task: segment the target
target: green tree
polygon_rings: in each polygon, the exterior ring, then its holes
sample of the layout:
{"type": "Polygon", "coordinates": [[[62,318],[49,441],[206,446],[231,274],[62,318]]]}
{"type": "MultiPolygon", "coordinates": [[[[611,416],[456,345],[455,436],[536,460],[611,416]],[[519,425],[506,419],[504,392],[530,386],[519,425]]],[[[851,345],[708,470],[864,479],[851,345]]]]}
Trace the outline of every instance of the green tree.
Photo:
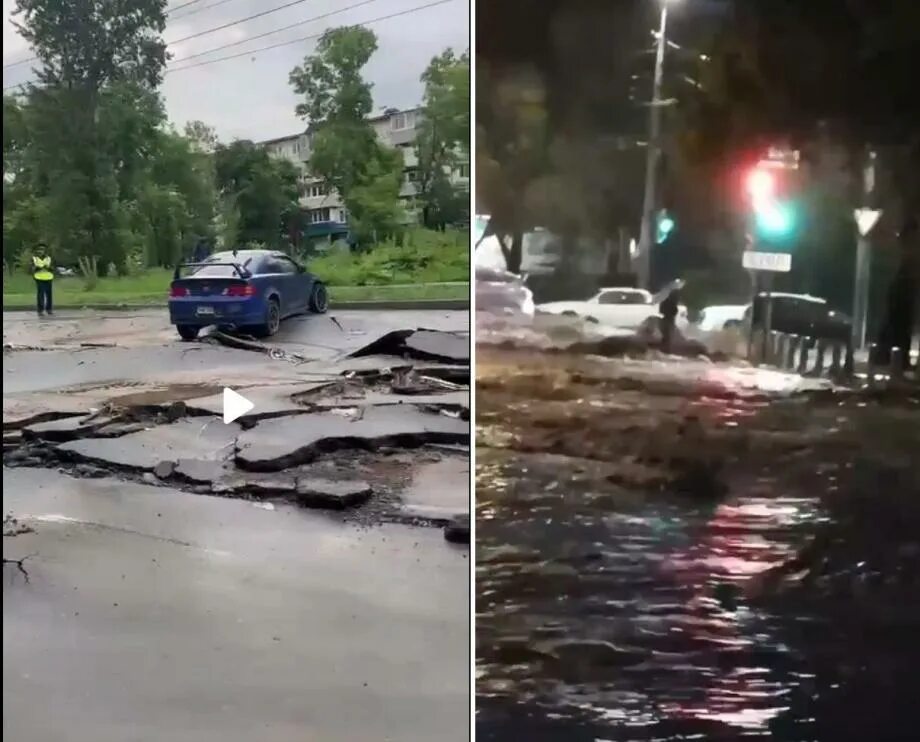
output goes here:
{"type": "Polygon", "coordinates": [[[188,254],[199,240],[213,238],[216,200],[213,158],[198,149],[195,143],[171,130],[159,130],[142,186],[134,203],[134,217],[133,226],[139,237],[136,243],[142,245],[142,255],[135,256],[135,262],[151,266],[169,266],[188,254]]]}
{"type": "Polygon", "coordinates": [[[136,82],[152,89],[160,83],[167,58],[166,45],[161,36],[166,24],[166,0],[17,0],[13,14],[19,19],[14,22],[21,36],[28,42],[39,62],[36,75],[42,83],[51,87],[62,85],[84,88],[90,98],[107,84],[125,81],[136,82]]]}
{"type": "Polygon", "coordinates": [[[186,123],[184,130],[185,137],[196,147],[202,151],[208,153],[213,152],[219,143],[219,139],[213,127],[211,127],[203,122],[198,120],[194,120],[186,123]]]}
{"type": "Polygon", "coordinates": [[[327,30],[317,44],[316,51],[290,73],[290,81],[296,93],[304,98],[295,111],[308,120],[312,136],[311,172],[340,194],[354,223],[362,235],[375,234],[380,240],[394,233],[400,220],[392,220],[389,215],[400,212],[399,192],[402,181],[402,159],[398,151],[387,150],[378,140],[369,119],[373,104],[370,84],[363,79],[361,72],[376,50],[377,42],[374,32],[364,27],[345,27],[327,30]]]}
{"type": "Polygon", "coordinates": [[[43,202],[42,212],[47,214],[46,235],[59,257],[97,255],[103,264],[124,265],[132,207],[141,189],[143,167],[164,114],[154,89],[161,79],[166,59],[165,44],[160,36],[165,26],[165,0],[79,0],[63,3],[53,0],[18,0],[15,10],[17,26],[39,60],[37,75],[41,85],[28,90],[26,123],[29,131],[28,177],[31,194],[43,202]]]}
{"type": "Polygon", "coordinates": [[[477,167],[476,192],[477,206],[490,216],[487,233],[497,236],[501,244],[508,270],[516,273],[520,271],[524,233],[540,223],[539,215],[534,212],[526,195],[548,173],[550,137],[545,86],[537,76],[526,73],[492,73],[484,66],[477,75],[477,167]]]}
{"type": "Polygon", "coordinates": [[[468,193],[453,184],[450,177],[460,164],[469,162],[470,148],[470,66],[468,53],[456,56],[451,48],[433,58],[421,77],[425,90],[415,149],[418,163],[416,185],[418,199],[421,205],[423,225],[430,227],[441,227],[467,216],[468,193]]]}
{"type": "Polygon", "coordinates": [[[271,158],[265,150],[248,141],[236,141],[228,145],[218,145],[214,154],[216,180],[218,191],[224,202],[224,214],[235,212],[235,235],[238,243],[259,242],[278,248],[286,243],[285,227],[292,214],[297,211],[299,194],[298,173],[294,165],[286,160],[271,158]]]}

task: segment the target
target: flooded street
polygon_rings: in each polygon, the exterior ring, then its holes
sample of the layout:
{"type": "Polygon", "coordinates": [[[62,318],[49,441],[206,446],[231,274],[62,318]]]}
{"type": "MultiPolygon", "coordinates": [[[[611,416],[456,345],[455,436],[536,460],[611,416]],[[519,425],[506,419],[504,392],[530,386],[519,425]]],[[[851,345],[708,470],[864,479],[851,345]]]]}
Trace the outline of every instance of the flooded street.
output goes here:
{"type": "Polygon", "coordinates": [[[911,739],[920,650],[912,638],[920,626],[920,399],[910,391],[858,395],[825,387],[806,392],[772,374],[766,384],[747,383],[762,371],[709,364],[701,373],[697,361],[634,362],[481,348],[477,358],[477,731],[479,739],[593,740],[890,740],[911,739]],[[871,716],[858,717],[858,708],[873,708],[871,716]]]}

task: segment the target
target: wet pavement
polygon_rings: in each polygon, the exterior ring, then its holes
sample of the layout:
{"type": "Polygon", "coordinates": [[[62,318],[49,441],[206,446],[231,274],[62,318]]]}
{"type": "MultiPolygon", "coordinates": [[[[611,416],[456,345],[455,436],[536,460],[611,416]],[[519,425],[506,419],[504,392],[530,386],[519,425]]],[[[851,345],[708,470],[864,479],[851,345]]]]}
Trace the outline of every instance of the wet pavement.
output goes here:
{"type": "Polygon", "coordinates": [[[914,739],[920,651],[914,638],[920,627],[920,396],[915,389],[863,392],[813,386],[741,366],[690,361],[606,359],[479,347],[477,354],[477,740],[505,739],[637,742],[686,739],[852,742],[914,739]]]}
{"type": "Polygon", "coordinates": [[[14,739],[339,740],[461,740],[469,738],[468,550],[456,530],[469,533],[469,383],[468,314],[461,312],[342,312],[290,321],[267,343],[212,334],[189,344],[174,338],[161,313],[67,312],[44,322],[27,315],[4,314],[4,507],[27,531],[4,534],[5,731],[14,739]],[[219,418],[224,385],[250,397],[255,408],[229,426],[219,418]],[[442,466],[437,488],[424,472],[442,466]],[[376,343],[396,332],[404,343],[376,343]]]}
{"type": "Polygon", "coordinates": [[[251,502],[204,496],[108,480],[75,480],[48,470],[4,470],[4,506],[35,532],[4,538],[4,558],[32,556],[23,563],[29,579],[11,564],[4,564],[4,737],[14,740],[65,740],[79,742],[263,740],[417,741],[469,739],[468,550],[446,545],[438,530],[394,525],[360,529],[283,506],[268,511],[251,502]]]}

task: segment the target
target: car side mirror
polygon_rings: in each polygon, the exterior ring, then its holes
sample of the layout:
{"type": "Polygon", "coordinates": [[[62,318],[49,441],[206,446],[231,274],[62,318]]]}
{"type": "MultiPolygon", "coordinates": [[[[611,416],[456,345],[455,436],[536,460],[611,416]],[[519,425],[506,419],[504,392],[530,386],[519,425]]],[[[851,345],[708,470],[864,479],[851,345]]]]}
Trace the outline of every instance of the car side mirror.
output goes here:
{"type": "Polygon", "coordinates": [[[302,274],[306,272],[306,270],[304,266],[300,264],[296,264],[297,272],[302,274]]]}

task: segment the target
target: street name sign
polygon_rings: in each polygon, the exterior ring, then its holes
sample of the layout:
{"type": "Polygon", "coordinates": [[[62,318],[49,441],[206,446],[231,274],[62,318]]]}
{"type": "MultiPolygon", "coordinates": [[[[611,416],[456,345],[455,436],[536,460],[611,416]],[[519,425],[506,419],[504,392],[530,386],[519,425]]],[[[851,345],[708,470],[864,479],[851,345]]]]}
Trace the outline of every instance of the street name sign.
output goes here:
{"type": "Polygon", "coordinates": [[[791,269],[791,253],[764,252],[747,250],[743,254],[742,264],[745,269],[758,271],[789,272],[791,269]]]}

